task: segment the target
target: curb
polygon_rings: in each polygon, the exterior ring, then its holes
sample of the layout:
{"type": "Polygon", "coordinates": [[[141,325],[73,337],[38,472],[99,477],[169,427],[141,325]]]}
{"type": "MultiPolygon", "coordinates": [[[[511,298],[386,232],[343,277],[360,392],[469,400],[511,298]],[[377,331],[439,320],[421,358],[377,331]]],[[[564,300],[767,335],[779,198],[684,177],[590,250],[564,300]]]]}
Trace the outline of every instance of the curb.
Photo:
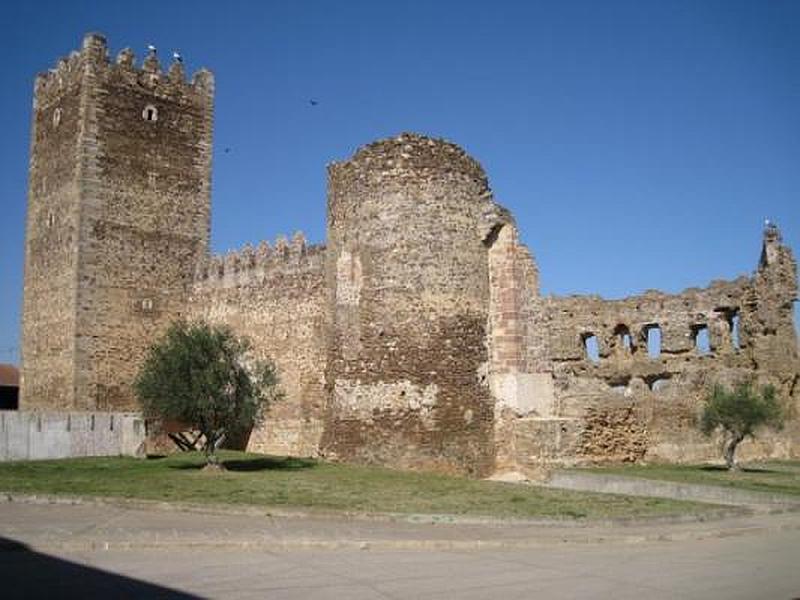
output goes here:
{"type": "MultiPolygon", "coordinates": [[[[480,525],[501,528],[515,528],[521,526],[532,526],[577,529],[591,527],[614,528],[710,522],[753,514],[752,507],[728,506],[698,514],[685,514],[647,517],[625,517],[612,519],[548,518],[508,518],[437,514],[403,513],[375,513],[328,510],[308,510],[269,506],[186,503],[119,497],[58,495],[54,494],[30,494],[0,491],[0,502],[39,505],[107,506],[136,510],[155,510],[167,512],[188,512],[196,514],[243,516],[289,519],[338,519],[344,521],[396,523],[406,523],[424,525],[480,525]]],[[[768,514],[778,514],[790,511],[777,508],[768,514]]]]}
{"type": "Polygon", "coordinates": [[[142,540],[127,541],[94,539],[64,541],[18,542],[0,543],[0,553],[19,551],[47,551],[81,552],[149,550],[159,551],[182,550],[247,550],[269,552],[351,550],[461,551],[515,550],[571,545],[590,545],[608,543],[629,545],[645,543],[664,543],[740,537],[759,534],[781,533],[800,530],[800,522],[787,524],[738,527],[700,531],[690,531],[633,535],[590,535],[578,537],[557,536],[509,540],[454,540],[440,539],[400,540],[386,539],[352,540],[302,539],[290,540],[206,540],[176,541],[142,540]]]}

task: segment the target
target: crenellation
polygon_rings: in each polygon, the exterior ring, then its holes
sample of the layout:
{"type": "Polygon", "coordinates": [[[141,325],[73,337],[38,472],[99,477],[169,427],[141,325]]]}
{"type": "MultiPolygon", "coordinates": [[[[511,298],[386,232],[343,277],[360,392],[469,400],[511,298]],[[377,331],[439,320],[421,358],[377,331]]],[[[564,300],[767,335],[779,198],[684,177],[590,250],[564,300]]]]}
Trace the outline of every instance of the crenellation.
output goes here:
{"type": "Polygon", "coordinates": [[[290,269],[296,267],[302,270],[304,263],[316,261],[325,248],[325,244],[315,244],[307,245],[305,238],[301,232],[296,232],[290,243],[285,236],[278,236],[273,245],[264,239],[255,247],[248,242],[239,250],[232,250],[222,255],[209,256],[198,261],[193,280],[195,285],[201,285],[207,281],[227,281],[229,285],[239,281],[250,281],[265,277],[272,271],[290,269]]]}
{"type": "Polygon", "coordinates": [[[86,68],[91,68],[103,73],[103,77],[117,78],[131,85],[146,89],[151,93],[164,100],[184,102],[196,96],[196,101],[207,102],[214,96],[214,78],[212,73],[204,68],[198,69],[187,82],[182,59],[175,58],[164,75],[156,51],[149,51],[141,65],[137,66],[134,52],[128,47],[121,49],[112,64],[109,58],[107,42],[101,34],[90,34],[85,37],[83,47],[80,52],[74,51],[58,60],[53,68],[37,75],[34,88],[35,104],[48,104],[58,100],[59,94],[68,87],[80,84],[84,78],[86,68]]]}

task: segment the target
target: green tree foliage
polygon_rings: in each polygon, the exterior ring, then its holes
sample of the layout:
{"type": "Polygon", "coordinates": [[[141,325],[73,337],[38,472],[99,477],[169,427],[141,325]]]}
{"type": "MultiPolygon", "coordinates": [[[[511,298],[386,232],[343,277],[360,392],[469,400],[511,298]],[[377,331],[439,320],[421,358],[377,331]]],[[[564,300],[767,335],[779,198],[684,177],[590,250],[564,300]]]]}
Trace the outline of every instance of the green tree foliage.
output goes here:
{"type": "Polygon", "coordinates": [[[134,387],[146,417],[181,422],[202,432],[203,448],[208,465],[219,467],[216,450],[230,432],[246,430],[260,422],[268,405],[279,397],[275,367],[270,363],[253,359],[249,341],[245,338],[237,338],[228,327],[210,325],[204,322],[190,323],[179,321],[173,323],[162,338],[150,348],[148,355],[135,380],[134,387]]]}
{"type": "Polygon", "coordinates": [[[757,388],[750,382],[740,382],[730,390],[719,384],[715,385],[709,396],[701,414],[699,423],[700,429],[706,436],[721,428],[724,435],[723,454],[728,469],[732,470],[736,469],[735,452],[738,445],[747,437],[754,437],[757,429],[764,426],[779,430],[784,426],[784,412],[778,400],[775,388],[770,385],[757,388]]]}

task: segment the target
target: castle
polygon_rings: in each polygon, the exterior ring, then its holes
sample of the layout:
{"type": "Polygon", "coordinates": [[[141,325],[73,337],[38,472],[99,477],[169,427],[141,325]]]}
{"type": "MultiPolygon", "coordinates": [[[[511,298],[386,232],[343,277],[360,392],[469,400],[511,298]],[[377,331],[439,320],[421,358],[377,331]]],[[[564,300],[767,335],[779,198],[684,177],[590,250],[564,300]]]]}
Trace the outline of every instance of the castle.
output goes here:
{"type": "MultiPolygon", "coordinates": [[[[455,144],[408,133],[362,147],[351,159],[328,166],[327,244],[308,245],[300,234],[218,257],[209,255],[210,191],[214,77],[204,69],[188,80],[178,59],[164,72],[153,50],[139,66],[127,48],[111,62],[104,37],[89,33],[79,50],[36,79],[29,184],[23,318],[21,408],[31,410],[136,410],[130,384],[147,349],[174,318],[202,318],[250,336],[258,353],[276,362],[286,397],[250,437],[248,449],[280,454],[321,455],[336,459],[482,476],[505,471],[534,472],[552,465],[644,460],[692,461],[718,457],[717,446],[697,433],[693,421],[709,384],[749,378],[776,385],[786,403],[798,408],[800,365],[792,308],[797,296],[796,263],[775,226],[765,228],[761,257],[754,275],[672,295],[654,291],[616,301],[593,296],[545,297],[539,294],[537,265],[519,237],[513,216],[495,201],[482,167],[455,144]]],[[[751,458],[800,456],[797,417],[781,432],[766,435],[742,448],[751,458]]]]}

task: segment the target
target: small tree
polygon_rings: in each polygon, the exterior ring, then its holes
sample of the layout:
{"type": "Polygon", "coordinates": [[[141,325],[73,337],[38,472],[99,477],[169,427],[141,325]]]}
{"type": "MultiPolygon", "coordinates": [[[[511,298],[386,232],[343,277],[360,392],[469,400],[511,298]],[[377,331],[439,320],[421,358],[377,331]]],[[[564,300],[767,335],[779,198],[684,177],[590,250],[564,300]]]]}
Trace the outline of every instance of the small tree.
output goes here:
{"type": "Polygon", "coordinates": [[[190,323],[179,321],[172,324],[163,337],[152,346],[134,382],[134,387],[146,417],[180,421],[197,429],[202,435],[202,442],[208,468],[222,468],[215,453],[227,434],[251,427],[259,422],[269,404],[279,396],[275,369],[271,363],[254,360],[251,355],[251,347],[247,338],[237,338],[228,327],[210,325],[204,322],[190,323]]]}
{"type": "Polygon", "coordinates": [[[722,451],[728,470],[736,470],[735,453],[737,447],[747,436],[754,437],[758,428],[764,426],[779,430],[783,427],[784,412],[777,398],[775,387],[768,385],[757,390],[751,382],[740,382],[735,385],[731,391],[719,384],[715,385],[702,411],[699,426],[704,435],[710,435],[720,428],[724,436],[722,451]]]}

